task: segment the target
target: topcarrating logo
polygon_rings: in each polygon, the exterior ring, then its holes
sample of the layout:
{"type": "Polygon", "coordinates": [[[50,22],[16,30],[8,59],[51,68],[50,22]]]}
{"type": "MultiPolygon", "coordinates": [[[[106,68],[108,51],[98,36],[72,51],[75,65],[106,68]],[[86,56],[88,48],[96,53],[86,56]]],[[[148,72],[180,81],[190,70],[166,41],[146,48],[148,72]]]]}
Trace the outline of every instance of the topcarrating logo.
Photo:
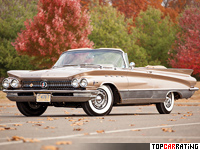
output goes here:
{"type": "Polygon", "coordinates": [[[200,147],[200,143],[151,143],[150,146],[150,150],[198,150],[200,147]]]}

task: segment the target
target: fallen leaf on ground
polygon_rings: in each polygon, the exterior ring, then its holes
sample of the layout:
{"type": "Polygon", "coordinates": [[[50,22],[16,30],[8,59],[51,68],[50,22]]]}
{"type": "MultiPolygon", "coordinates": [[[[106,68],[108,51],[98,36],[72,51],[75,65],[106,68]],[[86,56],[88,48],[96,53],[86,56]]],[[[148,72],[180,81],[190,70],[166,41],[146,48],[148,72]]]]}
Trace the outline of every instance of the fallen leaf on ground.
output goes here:
{"type": "Polygon", "coordinates": [[[74,128],[73,131],[82,131],[84,129],[80,128],[74,128]]]}
{"type": "Polygon", "coordinates": [[[135,124],[131,124],[128,126],[135,126],[135,124]]]}
{"type": "Polygon", "coordinates": [[[185,114],[182,116],[187,116],[188,117],[193,115],[194,114],[190,112],[186,112],[189,114],[185,114]]]}
{"type": "Polygon", "coordinates": [[[6,125],[0,125],[0,127],[6,127],[6,125]]]}
{"type": "Polygon", "coordinates": [[[83,124],[83,122],[75,122],[70,125],[72,126],[82,126],[83,124]]]}
{"type": "Polygon", "coordinates": [[[4,131],[6,129],[1,127],[0,126],[0,131],[4,131]]]}
{"type": "Polygon", "coordinates": [[[43,119],[36,119],[39,120],[45,120],[43,119]]]}
{"type": "Polygon", "coordinates": [[[111,119],[108,121],[115,122],[117,120],[111,120],[111,119]]]}
{"type": "Polygon", "coordinates": [[[13,115],[20,116],[23,114],[17,113],[16,113],[13,115]]]}
{"type": "Polygon", "coordinates": [[[31,123],[35,124],[40,123],[45,123],[42,121],[28,121],[25,123],[31,123]]]}
{"type": "Polygon", "coordinates": [[[47,117],[48,122],[49,121],[53,121],[54,119],[50,117],[47,117]]]}
{"type": "Polygon", "coordinates": [[[84,120],[89,118],[87,117],[82,117],[84,118],[79,118],[78,121],[84,120]]]}
{"type": "Polygon", "coordinates": [[[170,128],[162,128],[162,131],[167,132],[176,132],[170,128]]]}
{"type": "Polygon", "coordinates": [[[98,130],[95,132],[100,133],[104,133],[106,131],[102,130],[98,130]]]}
{"type": "Polygon", "coordinates": [[[89,133],[84,133],[84,135],[89,135],[89,133]]]}
{"type": "Polygon", "coordinates": [[[23,142],[27,142],[32,143],[41,142],[39,140],[35,139],[24,139],[23,142]]]}
{"type": "Polygon", "coordinates": [[[41,150],[59,150],[59,148],[55,146],[51,145],[46,145],[48,146],[43,146],[42,145],[41,150]]]}
{"type": "Polygon", "coordinates": [[[135,110],[138,112],[142,112],[142,110],[135,110]]]}
{"type": "Polygon", "coordinates": [[[180,141],[176,142],[178,143],[190,143],[190,141],[186,140],[182,140],[180,141]]]}
{"type": "Polygon", "coordinates": [[[170,121],[176,121],[178,120],[172,119],[167,120],[170,121]]]}
{"type": "Polygon", "coordinates": [[[16,128],[10,127],[6,127],[3,129],[8,130],[16,130],[16,128]]]}
{"type": "Polygon", "coordinates": [[[64,110],[65,114],[70,114],[70,112],[65,111],[64,110]]]}
{"type": "Polygon", "coordinates": [[[71,145],[73,143],[70,141],[60,141],[56,142],[56,145],[71,145]]]}
{"type": "Polygon", "coordinates": [[[35,139],[28,139],[30,138],[24,139],[26,138],[18,136],[14,136],[10,139],[7,140],[10,141],[18,141],[22,140],[24,142],[31,142],[29,143],[41,142],[39,140],[35,139]]]}
{"type": "Polygon", "coordinates": [[[14,126],[22,126],[22,124],[14,124],[14,126]]]}
{"type": "Polygon", "coordinates": [[[65,119],[69,119],[73,117],[65,117],[65,119]]]}
{"type": "Polygon", "coordinates": [[[185,117],[181,117],[180,119],[187,119],[185,117]]]}
{"type": "Polygon", "coordinates": [[[50,128],[51,129],[55,129],[55,127],[46,126],[44,129],[49,129],[50,128]]]}
{"type": "Polygon", "coordinates": [[[104,117],[96,117],[96,119],[104,119],[104,117]]]}
{"type": "Polygon", "coordinates": [[[133,130],[135,129],[131,130],[132,131],[142,131],[138,129],[133,130]]]}
{"type": "Polygon", "coordinates": [[[71,119],[67,121],[73,122],[77,121],[75,120],[71,119]]]}
{"type": "Polygon", "coordinates": [[[32,126],[42,126],[42,124],[35,124],[32,126]]]}
{"type": "Polygon", "coordinates": [[[8,141],[17,141],[24,140],[24,137],[17,136],[13,136],[10,140],[9,138],[8,141]]]}
{"type": "Polygon", "coordinates": [[[90,120],[83,120],[83,122],[90,122],[90,120]]]}
{"type": "Polygon", "coordinates": [[[159,126],[166,126],[168,124],[162,124],[159,126]]]}

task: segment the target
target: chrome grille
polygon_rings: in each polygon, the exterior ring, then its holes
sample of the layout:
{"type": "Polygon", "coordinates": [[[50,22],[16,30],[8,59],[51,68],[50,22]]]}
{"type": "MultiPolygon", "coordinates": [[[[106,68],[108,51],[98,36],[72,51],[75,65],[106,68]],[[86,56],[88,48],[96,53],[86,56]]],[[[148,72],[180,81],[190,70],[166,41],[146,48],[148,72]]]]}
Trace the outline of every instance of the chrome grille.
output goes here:
{"type": "Polygon", "coordinates": [[[80,87],[78,88],[73,88],[73,86],[71,84],[71,80],[64,80],[60,81],[44,81],[47,83],[47,87],[46,88],[42,88],[41,86],[41,82],[43,81],[22,81],[22,89],[27,90],[41,89],[56,90],[75,90],[79,89],[81,90],[85,89],[80,87]]]}

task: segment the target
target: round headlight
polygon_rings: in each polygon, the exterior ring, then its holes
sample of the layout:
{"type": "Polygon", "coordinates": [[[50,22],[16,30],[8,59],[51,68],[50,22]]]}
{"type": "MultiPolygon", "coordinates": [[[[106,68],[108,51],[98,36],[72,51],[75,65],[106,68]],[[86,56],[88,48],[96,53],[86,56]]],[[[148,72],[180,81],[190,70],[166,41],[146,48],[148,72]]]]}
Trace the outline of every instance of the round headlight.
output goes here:
{"type": "Polygon", "coordinates": [[[3,80],[2,85],[4,88],[8,88],[10,85],[10,80],[7,78],[3,80]]]}
{"type": "Polygon", "coordinates": [[[79,86],[79,82],[78,79],[73,79],[71,83],[71,85],[75,88],[77,88],[79,86]]]}
{"type": "Polygon", "coordinates": [[[16,88],[20,87],[19,86],[19,81],[17,79],[13,79],[11,82],[11,87],[16,88]]]}
{"type": "Polygon", "coordinates": [[[86,87],[88,84],[87,80],[86,79],[82,79],[80,82],[80,86],[82,87],[86,87]]]}

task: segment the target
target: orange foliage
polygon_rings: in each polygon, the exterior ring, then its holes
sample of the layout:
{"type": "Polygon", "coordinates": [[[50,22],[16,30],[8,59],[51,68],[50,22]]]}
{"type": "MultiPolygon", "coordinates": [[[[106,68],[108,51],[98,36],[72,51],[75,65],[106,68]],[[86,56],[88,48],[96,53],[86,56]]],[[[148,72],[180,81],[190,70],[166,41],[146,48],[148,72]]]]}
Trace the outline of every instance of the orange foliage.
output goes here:
{"type": "Polygon", "coordinates": [[[90,0],[82,0],[80,1],[81,7],[82,10],[88,9],[89,6],[91,2],[90,0]]]}
{"type": "Polygon", "coordinates": [[[133,17],[133,22],[140,12],[141,11],[146,11],[146,10],[149,5],[157,9],[160,9],[164,14],[163,18],[164,17],[167,15],[169,15],[171,19],[175,22],[178,15],[178,13],[171,8],[166,8],[161,5],[163,1],[164,0],[136,0],[132,1],[128,0],[111,0],[112,2],[113,7],[116,7],[120,12],[124,13],[127,18],[133,17]]]}
{"type": "Polygon", "coordinates": [[[84,9],[88,10],[90,6],[96,2],[96,1],[98,2],[99,1],[99,5],[107,5],[108,4],[107,0],[96,0],[95,2],[95,0],[91,1],[93,0],[80,0],[81,8],[82,10],[86,10],[84,9]]]}
{"type": "Polygon", "coordinates": [[[132,18],[130,17],[136,18],[139,13],[142,9],[144,12],[147,8],[147,1],[145,0],[136,0],[132,1],[128,0],[111,0],[112,2],[113,7],[117,8],[120,12],[124,13],[124,15],[128,18],[132,18]]]}

